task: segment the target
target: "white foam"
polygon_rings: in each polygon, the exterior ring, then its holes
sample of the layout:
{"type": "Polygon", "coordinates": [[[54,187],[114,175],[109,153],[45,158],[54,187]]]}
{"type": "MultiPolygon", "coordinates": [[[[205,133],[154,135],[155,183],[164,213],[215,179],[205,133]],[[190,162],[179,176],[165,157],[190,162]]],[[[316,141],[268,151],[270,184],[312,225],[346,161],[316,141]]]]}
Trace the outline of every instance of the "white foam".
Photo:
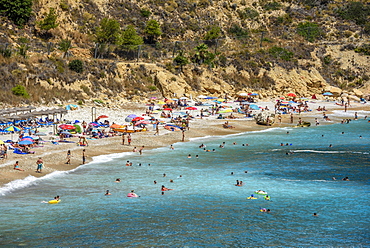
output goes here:
{"type": "Polygon", "coordinates": [[[1,188],[0,189],[0,195],[5,195],[19,189],[25,188],[30,186],[37,185],[40,181],[47,180],[69,174],[71,172],[76,170],[78,168],[68,171],[55,171],[42,177],[38,178],[30,175],[27,177],[23,179],[18,179],[10,182],[6,184],[1,188]]]}
{"type": "Polygon", "coordinates": [[[93,157],[93,161],[88,164],[104,163],[109,162],[113,160],[118,158],[122,158],[128,156],[135,155],[135,153],[133,152],[124,152],[120,153],[116,153],[105,155],[101,155],[93,157]]]}

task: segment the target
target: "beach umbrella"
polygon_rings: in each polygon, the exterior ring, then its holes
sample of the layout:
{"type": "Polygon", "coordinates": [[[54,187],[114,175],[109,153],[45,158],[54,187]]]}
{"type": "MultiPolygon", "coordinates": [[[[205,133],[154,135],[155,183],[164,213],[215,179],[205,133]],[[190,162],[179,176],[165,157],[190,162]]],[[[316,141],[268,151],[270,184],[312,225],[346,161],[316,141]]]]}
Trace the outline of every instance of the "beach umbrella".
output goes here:
{"type": "Polygon", "coordinates": [[[75,127],[75,131],[78,133],[81,133],[82,132],[81,128],[82,127],[77,124],[72,125],[75,127]]]}
{"type": "Polygon", "coordinates": [[[67,124],[63,124],[59,126],[60,129],[67,130],[71,130],[76,128],[72,125],[67,124]]]}
{"type": "Polygon", "coordinates": [[[16,132],[21,131],[21,129],[15,126],[10,126],[4,129],[5,131],[16,132]]]}
{"type": "Polygon", "coordinates": [[[88,124],[95,127],[98,127],[100,124],[96,122],[92,122],[88,124]]]}
{"type": "Polygon", "coordinates": [[[31,136],[24,136],[22,139],[22,140],[25,139],[35,139],[31,136]]]}
{"type": "Polygon", "coordinates": [[[251,104],[250,106],[249,104],[249,109],[255,110],[259,110],[260,109],[257,105],[253,104],[251,104]]]}
{"type": "Polygon", "coordinates": [[[23,140],[17,143],[20,145],[28,145],[33,144],[33,142],[29,140],[23,140]]]}
{"type": "Polygon", "coordinates": [[[185,97],[181,97],[178,99],[183,100],[187,100],[189,98],[187,97],[183,96],[185,97]]]}
{"type": "Polygon", "coordinates": [[[109,127],[113,129],[117,129],[124,128],[124,126],[117,124],[113,124],[109,127]]]}
{"type": "Polygon", "coordinates": [[[284,100],[285,98],[286,97],[281,97],[278,99],[284,100]]]}
{"type": "Polygon", "coordinates": [[[142,117],[138,117],[140,116],[134,118],[133,117],[132,122],[137,121],[144,120],[144,118],[142,117]]]}
{"type": "Polygon", "coordinates": [[[195,107],[188,107],[184,109],[188,110],[197,110],[197,108],[195,107]]]}
{"type": "Polygon", "coordinates": [[[255,96],[259,94],[256,93],[248,93],[248,95],[255,96]]]}
{"type": "Polygon", "coordinates": [[[202,99],[206,99],[207,97],[208,96],[201,95],[196,98],[202,99]]]}
{"type": "Polygon", "coordinates": [[[172,108],[165,108],[162,110],[171,111],[172,111],[172,108]]]}
{"type": "Polygon", "coordinates": [[[165,102],[163,101],[158,101],[158,104],[165,104],[165,102]]]}
{"type": "Polygon", "coordinates": [[[31,138],[22,138],[21,141],[29,141],[33,142],[34,140],[31,138]]]}
{"type": "Polygon", "coordinates": [[[237,95],[241,96],[248,96],[248,93],[242,92],[237,95]]]}
{"type": "Polygon", "coordinates": [[[288,93],[287,96],[292,97],[297,97],[295,93],[288,93]]]}
{"type": "Polygon", "coordinates": [[[0,145],[5,144],[4,141],[0,140],[0,145]]]}
{"type": "Polygon", "coordinates": [[[148,121],[142,120],[137,122],[136,121],[135,126],[143,124],[146,124],[144,125],[151,123],[148,121]]]}
{"type": "Polygon", "coordinates": [[[106,115],[101,115],[97,118],[99,119],[108,118],[108,116],[106,115]]]}
{"type": "Polygon", "coordinates": [[[217,99],[217,97],[213,97],[209,96],[205,98],[203,99],[217,99]]]}
{"type": "Polygon", "coordinates": [[[218,100],[216,101],[223,102],[226,100],[224,99],[219,98],[220,99],[216,99],[218,100]]]}
{"type": "Polygon", "coordinates": [[[330,92],[326,92],[322,94],[325,96],[332,96],[334,94],[330,92]]]}
{"type": "Polygon", "coordinates": [[[234,111],[231,109],[226,109],[218,111],[218,113],[229,113],[234,111]]]}

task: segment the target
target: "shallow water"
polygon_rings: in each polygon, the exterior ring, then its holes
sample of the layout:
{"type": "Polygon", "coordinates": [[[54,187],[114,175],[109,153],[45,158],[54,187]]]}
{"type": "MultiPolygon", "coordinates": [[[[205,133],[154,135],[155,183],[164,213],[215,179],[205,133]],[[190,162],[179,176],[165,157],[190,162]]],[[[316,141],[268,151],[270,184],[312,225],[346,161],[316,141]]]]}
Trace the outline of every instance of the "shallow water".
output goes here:
{"type": "Polygon", "coordinates": [[[190,142],[174,144],[175,151],[166,147],[144,152],[141,156],[130,153],[115,154],[95,158],[94,162],[67,173],[55,173],[43,179],[28,178],[0,189],[0,246],[56,247],[149,247],[260,247],[264,246],[305,247],[339,246],[344,247],[369,247],[369,207],[370,123],[364,120],[357,120],[350,123],[306,128],[278,128],[221,137],[198,138],[190,142]],[[45,204],[40,202],[49,200],[59,194],[63,200],[58,204],[45,204]],[[259,189],[267,191],[272,198],[266,202],[261,195],[254,194],[259,189]],[[126,198],[127,193],[133,189],[141,198],[126,198]],[[216,152],[206,152],[198,146],[203,143],[216,152]],[[160,185],[174,189],[161,195],[160,185]],[[260,213],[260,208],[271,208],[271,213],[260,213]],[[237,180],[243,181],[243,187],[233,186],[237,180]],[[124,166],[127,160],[134,162],[132,167],[124,166]],[[259,199],[246,200],[252,193],[259,199]],[[113,195],[103,196],[108,188],[113,195]],[[226,143],[224,148],[218,148],[222,141],[226,143]],[[341,181],[347,175],[351,181],[341,181]],[[116,178],[121,178],[121,183],[114,183],[116,178]],[[311,216],[314,212],[318,213],[317,217],[311,216]],[[241,146],[247,142],[250,146],[241,146]],[[190,153],[193,158],[187,158],[190,153]]]}

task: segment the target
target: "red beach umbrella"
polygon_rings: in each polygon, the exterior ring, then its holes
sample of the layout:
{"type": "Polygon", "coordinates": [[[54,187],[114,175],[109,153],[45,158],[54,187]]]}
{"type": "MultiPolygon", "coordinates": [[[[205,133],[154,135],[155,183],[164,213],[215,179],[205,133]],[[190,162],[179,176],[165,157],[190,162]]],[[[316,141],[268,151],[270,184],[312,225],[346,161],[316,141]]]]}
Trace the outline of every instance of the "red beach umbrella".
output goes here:
{"type": "Polygon", "coordinates": [[[297,97],[295,93],[288,93],[287,96],[292,97],[297,97]]]}
{"type": "Polygon", "coordinates": [[[102,115],[97,118],[99,119],[108,118],[108,116],[106,115],[102,115]]]}
{"type": "Polygon", "coordinates": [[[197,110],[197,108],[195,107],[188,107],[184,109],[188,110],[197,110]]]}
{"type": "Polygon", "coordinates": [[[64,124],[63,124],[58,127],[64,130],[71,130],[77,128],[72,125],[64,124]]]}
{"type": "Polygon", "coordinates": [[[133,121],[137,121],[144,120],[144,118],[142,117],[136,117],[131,120],[133,121]]]}
{"type": "Polygon", "coordinates": [[[162,110],[171,111],[172,111],[172,108],[165,108],[162,110]]]}

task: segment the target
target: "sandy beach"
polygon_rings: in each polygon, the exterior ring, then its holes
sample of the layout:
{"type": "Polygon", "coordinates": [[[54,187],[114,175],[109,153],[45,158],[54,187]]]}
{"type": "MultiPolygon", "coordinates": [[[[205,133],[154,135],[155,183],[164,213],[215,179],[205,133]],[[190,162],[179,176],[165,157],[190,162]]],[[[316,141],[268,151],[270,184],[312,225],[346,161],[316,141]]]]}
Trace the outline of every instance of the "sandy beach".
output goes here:
{"type": "MultiPolygon", "coordinates": [[[[12,181],[19,179],[23,179],[29,176],[40,177],[44,176],[55,171],[67,171],[76,168],[82,164],[82,150],[86,149],[86,162],[92,161],[94,156],[116,153],[128,152],[132,152],[134,147],[140,148],[144,146],[143,154],[147,150],[159,147],[169,146],[178,142],[182,142],[182,132],[172,132],[167,130],[162,127],[159,130],[159,135],[153,135],[156,133],[151,124],[148,124],[148,131],[144,132],[132,133],[132,145],[122,145],[122,136],[117,136],[93,140],[88,140],[89,146],[78,146],[78,137],[68,138],[74,143],[60,143],[56,145],[50,142],[59,138],[52,134],[53,127],[45,128],[49,135],[43,137],[44,142],[38,147],[31,149],[36,153],[23,155],[13,153],[13,150],[8,150],[8,158],[0,160],[0,187],[12,181]],[[40,156],[44,162],[44,167],[41,173],[36,173],[36,161],[40,156]],[[68,150],[71,150],[71,164],[66,164],[68,150]],[[13,166],[16,161],[19,161],[19,167],[25,171],[14,170],[13,166]]],[[[307,103],[312,111],[299,114],[294,114],[294,122],[292,125],[288,114],[282,116],[281,124],[277,119],[274,125],[270,127],[257,125],[253,118],[247,118],[243,115],[234,113],[235,119],[218,119],[214,116],[200,118],[197,112],[192,113],[196,118],[190,121],[190,129],[185,132],[185,142],[192,138],[218,135],[218,136],[277,127],[292,126],[296,125],[299,118],[305,121],[309,121],[314,125],[316,117],[320,121],[320,125],[324,125],[337,123],[344,119],[354,119],[354,111],[359,111],[359,118],[364,118],[360,111],[370,111],[370,104],[352,103],[345,114],[343,106],[337,106],[334,102],[320,101],[307,103]],[[331,121],[325,121],[323,118],[323,112],[315,110],[319,106],[325,106],[326,110],[326,114],[330,117],[331,121]],[[224,121],[228,121],[234,128],[223,128],[224,121]]],[[[101,114],[108,115],[110,123],[115,123],[120,124],[124,122],[124,118],[128,115],[134,113],[141,116],[147,107],[145,104],[132,104],[124,109],[112,109],[100,107],[96,107],[97,115],[101,114]]],[[[72,121],[77,120],[89,122],[91,119],[91,105],[68,112],[63,118],[68,121],[72,121]]],[[[256,103],[260,106],[268,106],[269,109],[274,109],[274,102],[256,103]]],[[[1,135],[0,139],[4,141],[12,137],[9,135],[1,135]]],[[[231,106],[237,103],[230,103],[231,106]]],[[[12,135],[16,137],[17,133],[12,135]]]]}

